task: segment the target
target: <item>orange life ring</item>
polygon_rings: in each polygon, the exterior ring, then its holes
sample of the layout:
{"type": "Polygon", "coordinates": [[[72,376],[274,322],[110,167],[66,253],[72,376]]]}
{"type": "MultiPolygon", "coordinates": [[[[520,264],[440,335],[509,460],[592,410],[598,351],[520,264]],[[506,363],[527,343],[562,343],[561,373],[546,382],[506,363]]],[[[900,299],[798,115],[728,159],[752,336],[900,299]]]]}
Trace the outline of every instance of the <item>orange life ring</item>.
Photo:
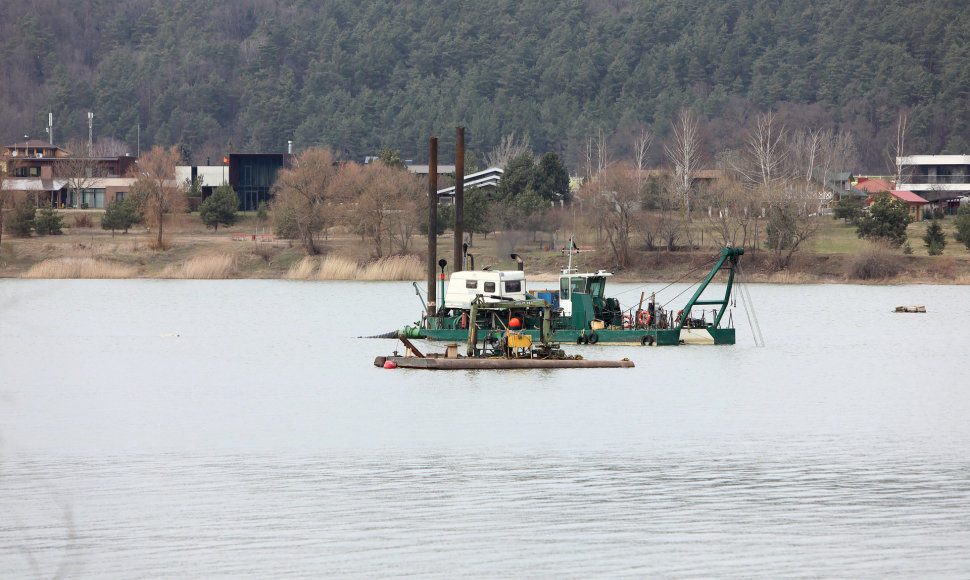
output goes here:
{"type": "Polygon", "coordinates": [[[683,324],[681,323],[685,322],[683,314],[684,310],[679,310],[677,316],[677,320],[678,324],[683,324]]]}
{"type": "Polygon", "coordinates": [[[649,311],[644,310],[639,313],[638,317],[638,321],[641,325],[645,326],[649,326],[652,321],[652,317],[649,311]]]}
{"type": "Polygon", "coordinates": [[[632,319],[630,315],[623,315],[622,318],[622,326],[624,329],[628,329],[631,325],[632,319]]]}

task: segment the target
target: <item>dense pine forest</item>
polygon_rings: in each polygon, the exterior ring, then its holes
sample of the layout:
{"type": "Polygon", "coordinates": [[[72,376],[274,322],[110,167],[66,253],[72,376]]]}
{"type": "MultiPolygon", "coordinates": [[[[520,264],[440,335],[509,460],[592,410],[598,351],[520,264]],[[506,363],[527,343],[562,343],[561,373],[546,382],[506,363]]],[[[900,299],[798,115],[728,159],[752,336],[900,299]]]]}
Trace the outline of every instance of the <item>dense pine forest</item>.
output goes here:
{"type": "MultiPolygon", "coordinates": [[[[625,157],[637,133],[648,128],[663,142],[681,108],[691,108],[701,120],[708,165],[718,152],[738,146],[755,115],[772,110],[788,128],[840,129],[854,134],[858,152],[857,171],[884,172],[897,140],[897,120],[902,112],[910,119],[904,153],[970,153],[970,3],[960,0],[493,0],[385,1],[369,0],[52,0],[29,3],[0,2],[0,136],[6,145],[26,135],[46,139],[48,112],[53,113],[55,143],[88,136],[87,111],[94,112],[94,140],[118,140],[129,153],[155,145],[181,144],[193,163],[215,162],[225,152],[283,152],[289,139],[298,150],[317,144],[331,147],[338,157],[357,160],[388,147],[417,162],[426,159],[427,137],[440,135],[442,154],[451,151],[455,125],[467,127],[467,146],[479,159],[511,133],[528,138],[535,152],[556,151],[577,174],[590,136],[607,135],[614,157],[625,157]]],[[[651,161],[663,164],[663,148],[655,145],[651,161]]]]}

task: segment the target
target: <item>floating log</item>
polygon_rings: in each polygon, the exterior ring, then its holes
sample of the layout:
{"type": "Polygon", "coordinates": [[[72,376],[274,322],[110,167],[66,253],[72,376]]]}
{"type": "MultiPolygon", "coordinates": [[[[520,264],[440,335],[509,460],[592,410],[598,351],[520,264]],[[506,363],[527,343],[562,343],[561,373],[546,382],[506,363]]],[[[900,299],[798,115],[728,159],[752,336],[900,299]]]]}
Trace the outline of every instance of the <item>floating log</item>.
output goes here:
{"type": "Polygon", "coordinates": [[[918,313],[926,313],[926,308],[922,305],[916,305],[912,306],[898,306],[895,308],[895,312],[918,313]]]}

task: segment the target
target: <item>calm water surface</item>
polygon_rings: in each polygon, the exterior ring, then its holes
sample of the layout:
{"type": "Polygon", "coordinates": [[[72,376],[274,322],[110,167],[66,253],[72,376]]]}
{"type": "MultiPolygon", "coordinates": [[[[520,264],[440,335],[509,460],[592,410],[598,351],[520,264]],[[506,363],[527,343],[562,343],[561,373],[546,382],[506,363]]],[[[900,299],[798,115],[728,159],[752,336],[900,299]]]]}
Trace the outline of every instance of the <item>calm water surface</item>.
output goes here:
{"type": "MultiPolygon", "coordinates": [[[[449,577],[970,577],[970,377],[964,355],[970,312],[967,287],[749,286],[767,346],[757,348],[740,302],[734,314],[739,339],[734,347],[568,347],[592,358],[633,358],[637,369],[434,372],[377,369],[372,360],[396,347],[392,341],[357,338],[390,330],[416,319],[420,305],[409,283],[246,281],[0,281],[0,578],[117,578],[389,576],[449,577]],[[924,303],[927,314],[893,314],[893,307],[924,303]]],[[[640,286],[614,285],[626,305],[640,298],[640,286]]]]}

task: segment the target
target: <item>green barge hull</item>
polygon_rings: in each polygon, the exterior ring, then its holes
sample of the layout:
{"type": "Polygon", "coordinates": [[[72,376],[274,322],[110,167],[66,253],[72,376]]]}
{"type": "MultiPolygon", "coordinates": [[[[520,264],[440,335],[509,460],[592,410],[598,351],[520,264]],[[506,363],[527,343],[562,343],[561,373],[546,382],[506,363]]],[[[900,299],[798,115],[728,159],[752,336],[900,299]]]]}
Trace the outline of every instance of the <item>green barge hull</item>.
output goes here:
{"type": "MultiPolygon", "coordinates": [[[[553,332],[552,340],[562,343],[616,345],[672,346],[682,344],[735,345],[735,328],[712,328],[656,329],[636,330],[624,329],[576,330],[569,329],[557,330],[553,332]]],[[[425,329],[408,326],[404,331],[407,337],[437,341],[459,343],[465,343],[468,339],[468,329],[425,329]]],[[[540,339],[540,331],[536,329],[526,329],[521,333],[530,335],[535,341],[540,339]]]]}

